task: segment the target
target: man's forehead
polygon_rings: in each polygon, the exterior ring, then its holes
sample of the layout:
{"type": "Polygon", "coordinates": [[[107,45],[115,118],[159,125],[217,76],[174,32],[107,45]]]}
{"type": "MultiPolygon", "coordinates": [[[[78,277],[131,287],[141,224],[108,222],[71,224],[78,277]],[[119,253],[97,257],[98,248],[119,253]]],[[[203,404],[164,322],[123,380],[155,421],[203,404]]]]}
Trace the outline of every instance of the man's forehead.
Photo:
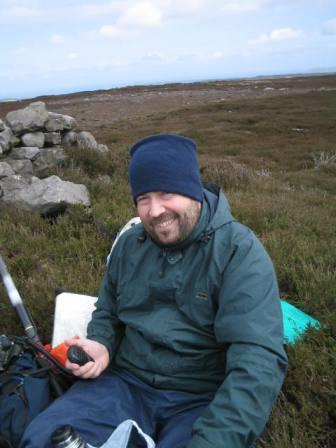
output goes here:
{"type": "Polygon", "coordinates": [[[187,198],[188,196],[172,191],[148,191],[150,192],[145,192],[137,196],[137,197],[148,196],[160,196],[169,195],[181,197],[187,198]]]}

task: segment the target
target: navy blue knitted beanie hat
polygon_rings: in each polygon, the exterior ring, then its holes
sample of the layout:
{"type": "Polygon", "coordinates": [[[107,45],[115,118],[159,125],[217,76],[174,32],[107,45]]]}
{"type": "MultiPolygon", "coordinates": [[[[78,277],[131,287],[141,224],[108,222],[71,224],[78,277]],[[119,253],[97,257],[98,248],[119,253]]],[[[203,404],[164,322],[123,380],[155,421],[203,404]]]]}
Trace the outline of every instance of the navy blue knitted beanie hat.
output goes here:
{"type": "Polygon", "coordinates": [[[196,155],[196,144],[190,139],[182,136],[171,134],[160,134],[147,137],[135,143],[131,148],[131,161],[129,167],[129,180],[131,187],[134,202],[139,195],[150,192],[164,192],[180,194],[202,202],[203,198],[203,190],[200,178],[199,166],[196,155]]]}

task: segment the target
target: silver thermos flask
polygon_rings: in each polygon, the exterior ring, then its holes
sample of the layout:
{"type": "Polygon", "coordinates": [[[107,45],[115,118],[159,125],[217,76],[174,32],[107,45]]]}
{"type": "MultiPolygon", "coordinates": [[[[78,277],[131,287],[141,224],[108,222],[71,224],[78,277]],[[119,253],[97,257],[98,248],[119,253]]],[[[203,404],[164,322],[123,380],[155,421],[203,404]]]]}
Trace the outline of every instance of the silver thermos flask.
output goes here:
{"type": "Polygon", "coordinates": [[[58,428],[52,433],[51,438],[51,444],[53,448],[88,448],[87,444],[71,425],[65,425],[58,428]]]}

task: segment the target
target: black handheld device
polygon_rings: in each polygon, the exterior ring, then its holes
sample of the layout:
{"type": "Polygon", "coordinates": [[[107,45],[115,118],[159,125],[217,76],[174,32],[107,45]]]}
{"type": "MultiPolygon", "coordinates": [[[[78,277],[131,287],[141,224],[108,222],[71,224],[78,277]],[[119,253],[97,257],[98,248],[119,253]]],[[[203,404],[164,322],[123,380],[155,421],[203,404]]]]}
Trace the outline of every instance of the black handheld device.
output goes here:
{"type": "Polygon", "coordinates": [[[73,363],[77,364],[81,366],[85,364],[90,361],[93,361],[93,357],[92,359],[80,346],[74,345],[69,347],[67,354],[69,361],[73,363]]]}

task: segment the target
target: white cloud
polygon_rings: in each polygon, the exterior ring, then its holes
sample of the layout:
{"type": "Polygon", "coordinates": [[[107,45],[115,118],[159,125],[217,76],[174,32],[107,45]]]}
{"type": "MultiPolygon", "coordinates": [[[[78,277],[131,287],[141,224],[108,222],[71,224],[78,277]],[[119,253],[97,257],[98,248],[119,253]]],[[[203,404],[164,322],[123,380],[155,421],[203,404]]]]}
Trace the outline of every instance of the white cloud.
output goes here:
{"type": "Polygon", "coordinates": [[[211,2],[204,0],[159,0],[155,3],[160,6],[162,13],[166,17],[189,17],[195,15],[203,10],[212,11],[217,10],[214,6],[215,2],[211,2]],[[209,4],[212,3],[212,6],[209,4]]]}
{"type": "Polygon", "coordinates": [[[196,52],[190,52],[186,51],[172,55],[171,54],[170,61],[177,61],[203,63],[207,61],[211,61],[220,60],[224,58],[225,56],[223,52],[218,50],[200,50],[196,52]]]}
{"type": "MultiPolygon", "coordinates": [[[[138,36],[140,31],[149,28],[159,27],[162,22],[162,12],[153,1],[147,0],[135,1],[133,0],[129,1],[125,0],[123,4],[123,9],[114,20],[112,19],[110,24],[106,24],[101,27],[98,32],[100,36],[108,38],[138,36]]],[[[158,0],[159,4],[162,0],[158,0]]]]}
{"type": "Polygon", "coordinates": [[[130,5],[124,12],[120,18],[118,22],[124,25],[139,27],[155,27],[161,25],[162,16],[162,12],[153,2],[149,1],[138,1],[130,5]]]}
{"type": "Polygon", "coordinates": [[[0,17],[0,22],[7,24],[17,24],[26,26],[32,24],[41,24],[43,26],[50,23],[55,23],[59,21],[63,23],[67,21],[72,20],[77,17],[79,13],[79,9],[77,5],[70,1],[65,6],[62,0],[55,2],[48,2],[41,0],[0,0],[0,8],[1,12],[0,17]]]}
{"type": "Polygon", "coordinates": [[[121,57],[110,57],[112,58],[108,58],[108,60],[104,59],[104,60],[95,61],[93,64],[89,62],[85,64],[85,68],[88,69],[96,70],[100,71],[104,71],[118,67],[125,67],[129,65],[131,61],[127,58],[121,57]]]}
{"type": "Polygon", "coordinates": [[[117,26],[113,25],[105,25],[101,27],[99,31],[99,34],[104,37],[115,37],[119,35],[120,35],[121,31],[120,30],[117,26]]]}
{"type": "Polygon", "coordinates": [[[224,55],[223,54],[221,51],[215,51],[211,53],[210,52],[209,58],[212,59],[222,59],[224,55]]]}
{"type": "Polygon", "coordinates": [[[56,45],[61,44],[65,41],[65,40],[64,36],[63,36],[59,34],[53,34],[50,39],[50,41],[51,43],[56,45]]]}
{"type": "Polygon", "coordinates": [[[269,0],[241,0],[237,1],[229,0],[224,0],[221,8],[222,12],[229,14],[237,14],[249,12],[258,10],[270,3],[269,0]]]}
{"type": "Polygon", "coordinates": [[[35,21],[43,19],[44,14],[41,8],[34,7],[33,5],[29,6],[22,5],[18,4],[17,5],[13,4],[15,5],[10,5],[6,8],[2,8],[1,18],[1,22],[28,22],[35,21]]]}
{"type": "Polygon", "coordinates": [[[78,59],[79,55],[79,54],[75,52],[71,52],[67,54],[66,57],[67,60],[74,60],[78,59]]]}
{"type": "Polygon", "coordinates": [[[129,65],[130,61],[126,58],[115,58],[111,61],[110,66],[114,66],[118,67],[125,66],[129,65]]]}
{"type": "Polygon", "coordinates": [[[301,35],[302,34],[301,30],[296,30],[289,28],[279,28],[281,29],[276,29],[271,32],[270,36],[270,40],[274,41],[291,40],[295,39],[301,35]]]}
{"type": "Polygon", "coordinates": [[[165,60],[166,58],[166,56],[162,53],[154,52],[153,52],[145,54],[142,58],[142,60],[150,62],[161,62],[165,60]]]}
{"type": "Polygon", "coordinates": [[[165,24],[170,19],[176,19],[182,17],[191,17],[203,10],[213,12],[211,8],[207,8],[207,0],[123,0],[123,2],[118,1],[114,4],[110,3],[106,3],[99,5],[90,5],[86,7],[85,12],[94,15],[106,13],[105,16],[113,12],[114,17],[110,14],[111,18],[110,25],[106,25],[99,30],[99,34],[106,37],[115,36],[119,34],[125,35],[130,34],[137,35],[138,32],[147,28],[158,28],[165,24]]]}
{"type": "Polygon", "coordinates": [[[303,31],[290,28],[280,28],[272,30],[269,34],[264,33],[254,39],[249,40],[249,45],[263,45],[276,42],[294,40],[301,36],[303,31]]]}
{"type": "Polygon", "coordinates": [[[26,54],[30,52],[30,49],[27,47],[22,46],[20,47],[19,47],[14,50],[17,55],[22,55],[26,54]]]}
{"type": "Polygon", "coordinates": [[[322,27],[321,33],[324,35],[336,35],[336,18],[334,18],[324,23],[322,27]]]}
{"type": "Polygon", "coordinates": [[[83,4],[81,11],[80,11],[83,15],[91,18],[99,16],[105,16],[110,14],[114,14],[120,12],[124,8],[128,1],[114,1],[99,3],[100,2],[84,5],[83,4]]]}

